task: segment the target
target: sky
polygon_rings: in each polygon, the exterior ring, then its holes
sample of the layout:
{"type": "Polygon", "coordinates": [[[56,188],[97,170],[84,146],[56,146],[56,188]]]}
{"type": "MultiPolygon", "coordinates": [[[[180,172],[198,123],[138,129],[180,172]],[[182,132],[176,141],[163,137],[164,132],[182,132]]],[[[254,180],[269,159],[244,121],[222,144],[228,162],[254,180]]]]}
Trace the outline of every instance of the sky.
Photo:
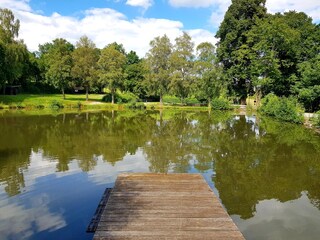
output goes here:
{"type": "MultiPolygon", "coordinates": [[[[0,0],[0,8],[10,8],[20,21],[20,29],[19,38],[23,39],[30,51],[38,51],[38,45],[50,42],[56,38],[64,38],[74,44],[78,41],[81,36],[86,35],[95,42],[97,47],[102,48],[110,43],[115,42],[123,44],[127,52],[132,50],[137,52],[140,57],[144,57],[149,48],[149,43],[153,38],[167,34],[172,42],[185,31],[191,36],[196,45],[204,41],[217,42],[215,34],[231,1],[230,0],[115,0],[0,0]]],[[[315,22],[320,22],[320,0],[267,0],[266,6],[270,13],[294,10],[298,12],[303,11],[313,18],[315,22]]]]}

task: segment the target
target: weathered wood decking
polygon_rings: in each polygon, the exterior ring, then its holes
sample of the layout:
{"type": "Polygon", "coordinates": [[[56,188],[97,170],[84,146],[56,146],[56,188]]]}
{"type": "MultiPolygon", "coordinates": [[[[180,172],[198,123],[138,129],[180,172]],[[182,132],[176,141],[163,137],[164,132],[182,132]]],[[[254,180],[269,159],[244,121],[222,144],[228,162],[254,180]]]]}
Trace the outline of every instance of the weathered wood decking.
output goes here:
{"type": "Polygon", "coordinates": [[[230,217],[223,208],[219,201],[200,174],[120,174],[117,179],[101,218],[94,236],[94,240],[107,239],[139,239],[143,240],[150,239],[154,240],[159,239],[199,239],[203,240],[210,239],[226,239],[239,240],[244,238],[230,217]]]}

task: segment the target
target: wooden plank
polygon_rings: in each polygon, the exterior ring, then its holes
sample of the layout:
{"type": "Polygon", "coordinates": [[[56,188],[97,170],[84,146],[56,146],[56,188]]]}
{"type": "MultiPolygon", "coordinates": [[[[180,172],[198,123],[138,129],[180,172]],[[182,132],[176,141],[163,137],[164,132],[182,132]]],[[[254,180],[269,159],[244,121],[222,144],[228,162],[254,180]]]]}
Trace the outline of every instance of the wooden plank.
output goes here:
{"type": "Polygon", "coordinates": [[[96,231],[98,224],[100,220],[105,207],[108,201],[108,199],[110,195],[112,189],[110,188],[106,188],[105,192],[104,192],[102,197],[100,201],[93,217],[87,228],[86,232],[90,232],[92,233],[96,231]]]}
{"type": "Polygon", "coordinates": [[[159,239],[221,239],[244,240],[243,236],[224,209],[218,199],[200,174],[120,174],[117,179],[108,201],[100,219],[94,238],[95,240],[106,239],[150,239],[154,240],[159,239]]]}

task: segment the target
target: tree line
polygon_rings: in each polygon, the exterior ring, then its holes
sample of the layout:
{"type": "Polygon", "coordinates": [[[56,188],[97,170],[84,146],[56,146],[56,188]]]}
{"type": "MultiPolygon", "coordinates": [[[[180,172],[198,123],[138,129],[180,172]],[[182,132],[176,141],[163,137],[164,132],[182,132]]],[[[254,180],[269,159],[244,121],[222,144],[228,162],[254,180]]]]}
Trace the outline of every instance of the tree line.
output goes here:
{"type": "Polygon", "coordinates": [[[156,37],[150,43],[150,48],[144,58],[140,58],[134,51],[126,52],[122,44],[112,43],[101,49],[97,48],[92,40],[86,36],[82,36],[75,45],[62,38],[55,39],[51,42],[40,45],[37,52],[29,52],[23,41],[18,39],[19,28],[20,24],[9,9],[0,9],[0,87],[4,90],[7,85],[21,85],[25,92],[52,92],[59,91],[64,95],[65,91],[72,91],[82,89],[86,92],[87,98],[89,93],[102,92],[107,88],[111,97],[111,101],[115,102],[115,96],[118,90],[131,92],[141,99],[152,98],[158,98],[162,104],[164,95],[168,94],[176,96],[184,103],[187,97],[195,97],[200,102],[210,103],[212,99],[221,98],[243,103],[248,96],[263,97],[270,93],[283,97],[294,96],[309,111],[319,110],[320,96],[320,25],[313,23],[311,18],[304,13],[292,11],[284,13],[268,14],[265,5],[266,0],[241,0],[232,2],[225,15],[216,35],[219,41],[216,45],[209,42],[204,42],[196,46],[189,35],[185,32],[172,43],[166,35],[156,37]]]}

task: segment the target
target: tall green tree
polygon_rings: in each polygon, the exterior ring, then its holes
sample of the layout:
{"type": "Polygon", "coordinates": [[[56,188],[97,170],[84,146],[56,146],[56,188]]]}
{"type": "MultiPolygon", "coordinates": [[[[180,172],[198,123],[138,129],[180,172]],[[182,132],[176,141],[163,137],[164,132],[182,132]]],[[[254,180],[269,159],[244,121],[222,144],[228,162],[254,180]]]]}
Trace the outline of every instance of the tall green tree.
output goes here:
{"type": "Polygon", "coordinates": [[[74,51],[74,46],[66,40],[61,38],[53,40],[52,45],[48,45],[48,50],[45,54],[46,73],[45,75],[47,80],[50,84],[56,88],[61,90],[64,100],[65,98],[65,90],[71,83],[72,77],[71,72],[73,64],[72,55],[73,49],[74,51]]]}
{"type": "Polygon", "coordinates": [[[303,103],[306,110],[312,112],[320,110],[320,55],[317,55],[316,57],[309,60],[303,62],[298,65],[298,70],[301,76],[299,80],[294,87],[298,95],[299,100],[303,103]]]}
{"type": "Polygon", "coordinates": [[[73,60],[72,76],[76,79],[80,79],[80,83],[86,90],[86,101],[88,101],[89,88],[97,77],[97,63],[99,59],[99,53],[96,48],[95,44],[86,36],[82,36],[76,45],[76,48],[72,54],[73,60]]]}
{"type": "Polygon", "coordinates": [[[170,82],[170,59],[172,51],[172,45],[169,38],[165,35],[159,38],[159,36],[153,39],[150,43],[150,49],[147,55],[147,65],[149,70],[148,79],[148,84],[147,82],[149,94],[155,94],[160,96],[160,103],[163,104],[163,95],[168,92],[168,86],[170,82]]]}
{"type": "Polygon", "coordinates": [[[217,51],[218,60],[223,64],[225,75],[226,73],[230,85],[231,91],[244,102],[245,99],[251,87],[251,74],[250,70],[251,58],[250,60],[251,52],[251,45],[248,44],[247,39],[247,32],[255,25],[257,20],[265,17],[266,15],[265,0],[233,0],[227,11],[216,35],[219,39],[217,51]]]}
{"type": "Polygon", "coordinates": [[[312,19],[304,13],[299,13],[292,11],[282,14],[278,13],[257,21],[257,24],[247,33],[248,41],[252,46],[251,69],[253,84],[260,87],[263,95],[272,92],[279,96],[288,96],[292,94],[299,95],[299,90],[305,86],[312,86],[313,80],[307,84],[305,76],[302,76],[309,60],[313,59],[314,61],[320,50],[320,34],[319,27],[312,23],[312,19]],[[306,65],[300,64],[306,61],[306,65]]]}
{"type": "Polygon", "coordinates": [[[125,74],[124,69],[125,69],[126,57],[123,53],[118,50],[114,44],[111,44],[102,49],[100,58],[98,62],[99,74],[99,80],[103,86],[108,87],[111,92],[112,98],[112,104],[114,104],[114,98],[117,88],[123,87],[123,82],[125,78],[125,74]]]}
{"type": "Polygon", "coordinates": [[[182,102],[189,94],[191,90],[193,73],[194,57],[193,50],[194,52],[194,44],[190,36],[185,31],[181,36],[175,39],[174,49],[172,53],[170,58],[171,72],[171,77],[170,88],[171,92],[180,98],[182,102]]]}
{"type": "Polygon", "coordinates": [[[211,100],[215,97],[219,97],[221,94],[223,89],[222,74],[222,69],[219,65],[216,58],[215,49],[214,45],[208,42],[203,42],[198,45],[196,49],[197,51],[197,59],[194,67],[197,78],[196,85],[198,98],[202,99],[206,99],[208,103],[208,107],[210,107],[211,100]]]}
{"type": "Polygon", "coordinates": [[[28,59],[28,52],[26,47],[23,41],[17,39],[19,34],[20,22],[18,19],[16,20],[14,15],[11,10],[7,9],[0,9],[0,71],[0,87],[2,87],[4,93],[7,84],[19,83],[19,79],[22,77],[25,67],[25,63],[28,59]]]}
{"type": "Polygon", "coordinates": [[[124,90],[127,91],[131,92],[138,96],[140,97],[138,98],[143,98],[146,94],[146,88],[144,84],[145,74],[145,70],[143,65],[143,61],[139,57],[134,51],[130,51],[126,56],[127,60],[126,61],[125,71],[126,77],[124,83],[124,90]]]}

